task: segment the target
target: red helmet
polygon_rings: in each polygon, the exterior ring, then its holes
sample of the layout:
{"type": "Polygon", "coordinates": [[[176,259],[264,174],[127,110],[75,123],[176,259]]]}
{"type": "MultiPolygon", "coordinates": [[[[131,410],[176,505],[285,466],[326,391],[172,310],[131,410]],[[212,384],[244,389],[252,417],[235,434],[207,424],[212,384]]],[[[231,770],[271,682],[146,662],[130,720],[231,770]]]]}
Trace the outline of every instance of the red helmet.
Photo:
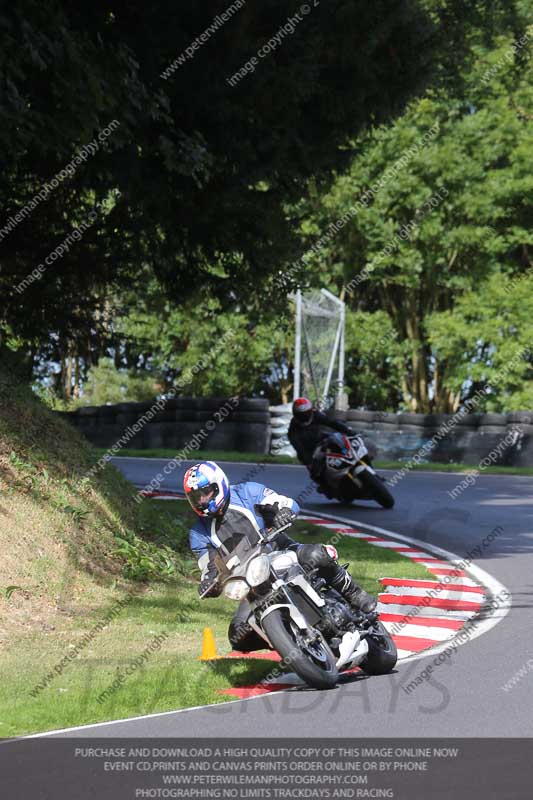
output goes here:
{"type": "Polygon", "coordinates": [[[294,400],[292,410],[294,418],[302,425],[309,425],[312,421],[314,412],[312,404],[309,398],[301,397],[294,400]]]}

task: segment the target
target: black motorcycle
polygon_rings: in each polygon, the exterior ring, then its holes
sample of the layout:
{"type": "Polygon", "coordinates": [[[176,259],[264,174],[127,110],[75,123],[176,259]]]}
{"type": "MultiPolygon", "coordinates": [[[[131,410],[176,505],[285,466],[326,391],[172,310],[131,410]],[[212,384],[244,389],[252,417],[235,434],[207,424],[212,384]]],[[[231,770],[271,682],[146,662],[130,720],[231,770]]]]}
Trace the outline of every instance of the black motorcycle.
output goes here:
{"type": "Polygon", "coordinates": [[[391,509],[394,505],[394,498],[386,487],[384,479],[375,471],[368,456],[368,450],[360,434],[348,437],[340,433],[334,433],[322,440],[313,453],[312,476],[317,482],[325,496],[345,502],[351,502],[356,499],[375,500],[384,508],[391,509]]]}

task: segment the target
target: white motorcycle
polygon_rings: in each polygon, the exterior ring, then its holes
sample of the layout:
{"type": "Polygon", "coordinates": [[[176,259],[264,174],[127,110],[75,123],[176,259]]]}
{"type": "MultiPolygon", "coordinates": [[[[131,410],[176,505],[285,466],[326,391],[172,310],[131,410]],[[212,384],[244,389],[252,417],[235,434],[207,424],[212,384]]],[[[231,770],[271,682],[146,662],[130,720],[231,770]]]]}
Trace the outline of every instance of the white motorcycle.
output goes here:
{"type": "Polygon", "coordinates": [[[392,671],[397,661],[396,645],[374,611],[369,615],[354,610],[338,592],[328,586],[316,569],[308,573],[301,566],[293,549],[273,550],[271,542],[282,531],[289,527],[291,523],[272,532],[254,530],[252,526],[236,541],[232,538],[230,551],[222,544],[215,555],[215,565],[218,571],[217,582],[224,596],[236,601],[247,600],[250,606],[249,625],[265,641],[265,647],[276,650],[282,658],[282,663],[309,685],[318,689],[332,688],[338,683],[339,671],[359,666],[369,674],[383,674],[392,671]]]}

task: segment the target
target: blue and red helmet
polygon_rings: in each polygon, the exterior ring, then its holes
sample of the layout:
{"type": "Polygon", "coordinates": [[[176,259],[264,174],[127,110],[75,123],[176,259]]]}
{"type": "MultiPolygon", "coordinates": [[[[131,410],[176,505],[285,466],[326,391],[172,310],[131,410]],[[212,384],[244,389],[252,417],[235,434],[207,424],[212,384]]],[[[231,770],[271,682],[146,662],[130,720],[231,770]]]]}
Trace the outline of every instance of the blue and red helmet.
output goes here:
{"type": "Polygon", "coordinates": [[[186,497],[194,511],[200,516],[213,517],[224,514],[230,502],[230,487],[228,479],[224,472],[216,463],[208,461],[197,464],[188,469],[184,477],[183,485],[186,497]]]}
{"type": "Polygon", "coordinates": [[[308,398],[301,397],[294,400],[292,408],[293,416],[297,422],[304,426],[309,425],[312,421],[314,412],[312,404],[308,398]]]}

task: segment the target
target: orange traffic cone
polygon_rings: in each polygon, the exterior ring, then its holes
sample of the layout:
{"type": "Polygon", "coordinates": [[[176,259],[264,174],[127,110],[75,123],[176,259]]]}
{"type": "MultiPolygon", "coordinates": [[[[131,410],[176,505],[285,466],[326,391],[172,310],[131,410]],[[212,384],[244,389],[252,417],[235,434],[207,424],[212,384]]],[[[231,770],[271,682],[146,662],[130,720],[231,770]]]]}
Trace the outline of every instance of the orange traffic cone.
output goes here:
{"type": "Polygon", "coordinates": [[[214,636],[212,630],[209,628],[204,628],[203,637],[203,643],[201,655],[198,660],[207,661],[219,658],[216,651],[216,646],[214,636]]]}

